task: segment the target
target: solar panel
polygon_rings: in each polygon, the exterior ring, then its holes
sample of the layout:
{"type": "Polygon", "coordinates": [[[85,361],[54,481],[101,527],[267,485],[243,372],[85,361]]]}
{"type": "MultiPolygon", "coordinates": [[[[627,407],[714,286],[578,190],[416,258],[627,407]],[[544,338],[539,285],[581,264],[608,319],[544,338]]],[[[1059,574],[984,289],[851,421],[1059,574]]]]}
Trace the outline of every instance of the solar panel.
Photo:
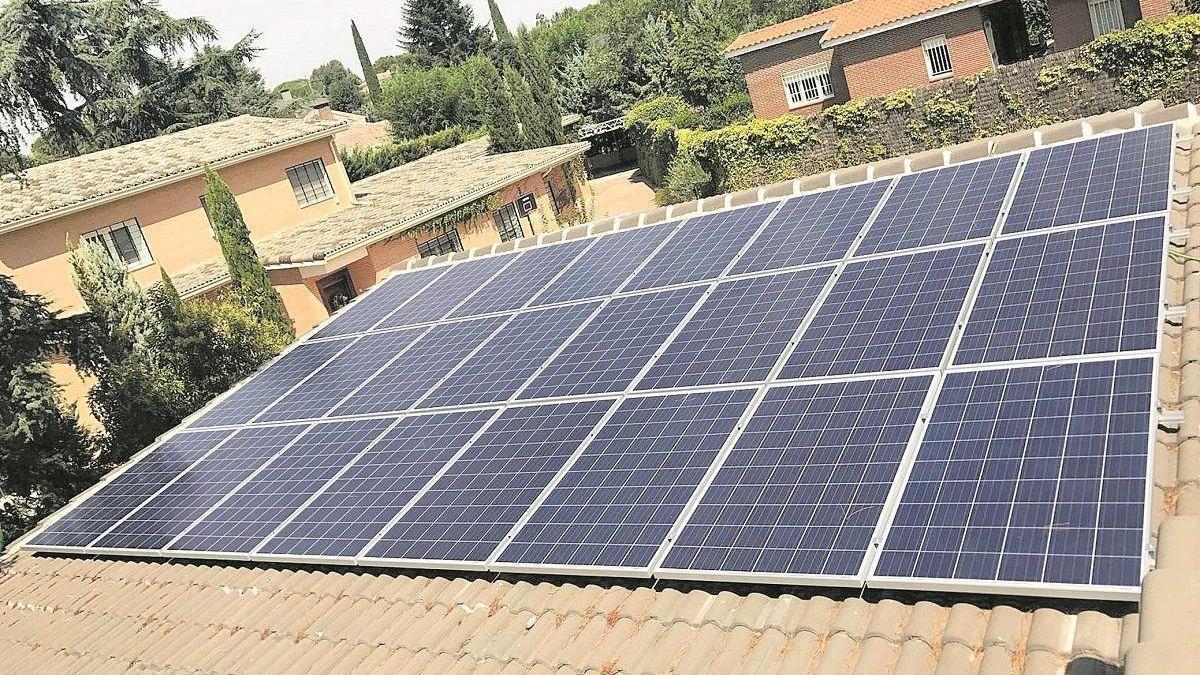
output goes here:
{"type": "Polygon", "coordinates": [[[873,575],[882,578],[957,580],[983,589],[996,582],[1136,587],[1141,579],[1154,360],[1136,359],[949,374],[943,387],[873,575]]]}
{"type": "Polygon", "coordinates": [[[852,263],[847,266],[800,339],[782,372],[784,378],[809,377],[939,367],[983,251],[982,244],[852,263]]]}
{"type": "Polygon", "coordinates": [[[705,292],[704,287],[691,287],[614,299],[600,310],[584,330],[571,341],[518,396],[525,399],[620,391],[630,384],[705,292]]]}
{"type": "Polygon", "coordinates": [[[1035,150],[1030,155],[1004,227],[1004,233],[1011,233],[1161,211],[1169,207],[1171,149],[1173,142],[1173,125],[1167,124],[1154,127],[1035,150]]]}
{"type": "Polygon", "coordinates": [[[646,570],[727,440],[754,395],[754,390],[739,390],[627,399],[616,411],[498,557],[499,562],[541,567],[582,566],[646,570]]]}
{"type": "Polygon", "coordinates": [[[641,290],[715,278],[722,274],[775,210],[778,204],[768,203],[694,217],[681,226],[676,236],[672,237],[624,287],[626,291],[641,290]]]}
{"type": "Polygon", "coordinates": [[[782,387],[769,390],[665,557],[660,576],[689,576],[699,572],[730,576],[822,576],[860,579],[863,563],[932,379],[923,376],[782,387]]]}
{"type": "Polygon", "coordinates": [[[900,179],[855,254],[865,255],[988,237],[995,226],[1019,162],[1019,156],[1011,155],[904,176],[900,179]]]}
{"type": "Polygon", "coordinates": [[[472,356],[415,407],[422,408],[475,404],[503,401],[511,397],[561,345],[567,341],[599,307],[599,301],[518,314],[488,341],[481,350],[472,356]]]}
{"type": "Polygon", "coordinates": [[[353,557],[362,551],[412,499],[470,440],[498,411],[488,409],[405,417],[362,455],[345,473],[329,483],[311,503],[300,511],[273,537],[262,545],[256,553],[271,555],[353,557]]]}
{"type": "Polygon", "coordinates": [[[329,361],[311,377],[282,397],[255,419],[256,423],[317,418],[322,416],[425,332],[424,327],[389,332],[364,335],[351,346],[329,361]]]}
{"type": "Polygon", "coordinates": [[[196,521],[167,550],[184,552],[247,553],[266,538],[312,495],[396,421],[392,419],[362,420],[330,422],[316,424],[234,491],[202,519],[196,521]]]}
{"type": "Polygon", "coordinates": [[[669,345],[638,385],[642,390],[765,380],[795,335],[814,302],[830,278],[834,268],[825,268],[724,282],[717,285],[714,291],[669,345]]]}
{"type": "Polygon", "coordinates": [[[314,338],[323,338],[365,332],[403,305],[406,301],[445,272],[447,268],[441,267],[415,271],[397,275],[385,281],[361,298],[344,309],[315,334],[314,338]]]}
{"type": "Polygon", "coordinates": [[[147,455],[114,478],[31,539],[30,545],[49,547],[85,547],[174,479],[178,474],[211,451],[230,435],[232,431],[201,431],[176,434],[151,451],[147,455]]]}
{"type": "Polygon", "coordinates": [[[547,286],[532,302],[534,306],[606,296],[616,291],[637,269],[676,229],[677,221],[604,235],[598,238],[595,243],[578,257],[564,275],[547,286]]]}
{"type": "Polygon", "coordinates": [[[1161,217],[999,241],[955,356],[956,363],[964,364],[1148,349],[1157,347],[1165,226],[1161,217]]]}
{"type": "Polygon", "coordinates": [[[485,562],[528,508],[562,468],[612,405],[612,400],[552,404],[506,409],[489,427],[365,554],[366,558],[395,561],[418,560],[431,567],[441,561],[454,565],[485,562]]]}
{"type": "Polygon", "coordinates": [[[283,355],[276,361],[247,381],[189,425],[194,428],[244,424],[250,421],[291,388],[306,378],[354,340],[346,339],[301,344],[283,355]]]}
{"type": "Polygon", "coordinates": [[[594,239],[581,239],[542,248],[537,248],[521,253],[518,259],[498,274],[452,313],[450,317],[463,317],[520,308],[536,295],[580,254],[593,243],[594,239]]]}
{"type": "Polygon", "coordinates": [[[395,328],[440,320],[445,317],[461,303],[481,288],[496,274],[519,256],[513,255],[499,255],[464,261],[453,265],[441,276],[377,326],[377,328],[395,328]]]}
{"type": "Polygon", "coordinates": [[[410,407],[434,386],[471,352],[485,342],[509,318],[500,316],[439,325],[435,326],[370,379],[333,410],[332,416],[346,416],[401,411],[410,407]]]}
{"type": "Polygon", "coordinates": [[[735,266],[731,273],[740,274],[839,260],[848,252],[887,190],[891,181],[877,181],[802,196],[789,200],[735,266]]]}
{"type": "Polygon", "coordinates": [[[94,546],[107,549],[152,550],[163,548],[240,484],[307,429],[307,425],[288,425],[244,429],[237,432],[218,448],[185,471],[159,494],[146,502],[103,537],[96,541],[94,546]]]}

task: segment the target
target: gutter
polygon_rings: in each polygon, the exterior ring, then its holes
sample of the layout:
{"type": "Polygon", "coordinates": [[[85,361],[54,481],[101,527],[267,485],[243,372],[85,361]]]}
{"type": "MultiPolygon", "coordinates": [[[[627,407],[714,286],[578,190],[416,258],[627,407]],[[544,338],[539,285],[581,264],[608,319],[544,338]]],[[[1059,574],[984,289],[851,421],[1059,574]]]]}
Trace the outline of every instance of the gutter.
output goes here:
{"type": "Polygon", "coordinates": [[[813,35],[825,32],[835,24],[834,20],[808,29],[795,32],[737,49],[725,52],[724,57],[728,59],[736,58],[745,54],[813,35]]]}

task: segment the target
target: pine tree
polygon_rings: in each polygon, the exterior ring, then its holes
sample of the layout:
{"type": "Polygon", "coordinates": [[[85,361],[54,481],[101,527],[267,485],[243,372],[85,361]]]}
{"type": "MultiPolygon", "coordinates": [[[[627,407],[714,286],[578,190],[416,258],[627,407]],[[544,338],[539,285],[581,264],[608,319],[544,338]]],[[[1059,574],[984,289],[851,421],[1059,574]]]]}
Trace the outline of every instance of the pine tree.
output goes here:
{"type": "Polygon", "coordinates": [[[270,282],[269,277],[253,244],[242,214],[228,186],[211,168],[205,166],[206,201],[212,223],[228,267],[231,279],[230,289],[237,302],[259,319],[277,325],[287,332],[295,334],[293,324],[286,312],[281,298],[270,282]]]}
{"type": "Polygon", "coordinates": [[[489,134],[489,150],[494,153],[512,152],[525,149],[525,140],[522,136],[519,119],[514,108],[513,100],[504,78],[491,60],[486,55],[480,54],[472,58],[466,65],[474,95],[483,111],[484,122],[489,134]]]}
{"type": "Polygon", "coordinates": [[[425,66],[438,65],[456,65],[465,61],[485,47],[488,42],[486,29],[474,25],[474,15],[472,9],[460,0],[406,0],[404,7],[404,23],[399,32],[399,42],[401,47],[414,56],[425,66]]]}
{"type": "Polygon", "coordinates": [[[378,101],[381,92],[381,88],[378,77],[361,36],[353,19],[351,23],[352,34],[360,64],[371,101],[374,102],[378,101]]]}
{"type": "Polygon", "coordinates": [[[521,71],[531,90],[533,99],[535,117],[526,123],[538,129],[532,132],[527,128],[527,137],[542,139],[534,143],[534,148],[565,143],[567,139],[562,126],[562,111],[558,104],[559,94],[556,81],[545,56],[527,35],[523,34],[519,49],[521,71]]]}
{"type": "Polygon", "coordinates": [[[493,32],[497,41],[497,52],[498,62],[506,66],[519,67],[519,56],[513,34],[510,32],[495,0],[488,0],[493,32]]]}
{"type": "Polygon", "coordinates": [[[10,541],[94,482],[99,476],[90,437],[80,427],[74,413],[64,406],[59,387],[50,373],[49,358],[66,338],[61,324],[44,299],[24,292],[6,275],[0,275],[0,379],[5,383],[7,395],[0,397],[0,496],[0,538],[10,541]]]}

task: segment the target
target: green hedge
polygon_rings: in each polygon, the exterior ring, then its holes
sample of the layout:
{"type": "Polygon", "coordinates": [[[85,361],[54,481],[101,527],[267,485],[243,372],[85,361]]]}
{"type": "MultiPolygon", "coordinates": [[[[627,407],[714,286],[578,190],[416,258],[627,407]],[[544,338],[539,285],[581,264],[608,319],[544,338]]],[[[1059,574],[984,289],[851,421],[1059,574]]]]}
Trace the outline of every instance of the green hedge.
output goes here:
{"type": "Polygon", "coordinates": [[[452,127],[437,133],[374,147],[344,149],[340,151],[341,160],[351,181],[356,181],[399,166],[442,150],[448,149],[480,135],[480,133],[469,133],[459,127],[452,127]]]}
{"type": "Polygon", "coordinates": [[[1074,51],[985,72],[930,89],[900,91],[890,96],[847,103],[808,118],[787,115],[771,120],[755,120],[708,131],[695,123],[704,116],[677,99],[656,99],[634,108],[625,121],[636,143],[642,173],[657,189],[660,204],[676,203],[987,137],[1136,106],[1146,100],[1161,99],[1168,105],[1200,97],[1200,16],[1188,15],[1138,23],[1135,28],[1110,34],[1074,51]]]}

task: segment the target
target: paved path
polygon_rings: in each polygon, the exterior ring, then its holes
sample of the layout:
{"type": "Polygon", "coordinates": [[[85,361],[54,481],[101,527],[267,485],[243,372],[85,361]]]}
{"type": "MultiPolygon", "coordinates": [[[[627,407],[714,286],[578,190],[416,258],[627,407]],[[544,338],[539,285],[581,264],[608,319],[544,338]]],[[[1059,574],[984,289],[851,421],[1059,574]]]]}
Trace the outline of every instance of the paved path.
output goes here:
{"type": "Polygon", "coordinates": [[[622,214],[651,210],[655,208],[653,189],[641,179],[635,168],[628,170],[591,180],[590,184],[595,194],[595,199],[592,220],[598,220],[622,214]]]}

